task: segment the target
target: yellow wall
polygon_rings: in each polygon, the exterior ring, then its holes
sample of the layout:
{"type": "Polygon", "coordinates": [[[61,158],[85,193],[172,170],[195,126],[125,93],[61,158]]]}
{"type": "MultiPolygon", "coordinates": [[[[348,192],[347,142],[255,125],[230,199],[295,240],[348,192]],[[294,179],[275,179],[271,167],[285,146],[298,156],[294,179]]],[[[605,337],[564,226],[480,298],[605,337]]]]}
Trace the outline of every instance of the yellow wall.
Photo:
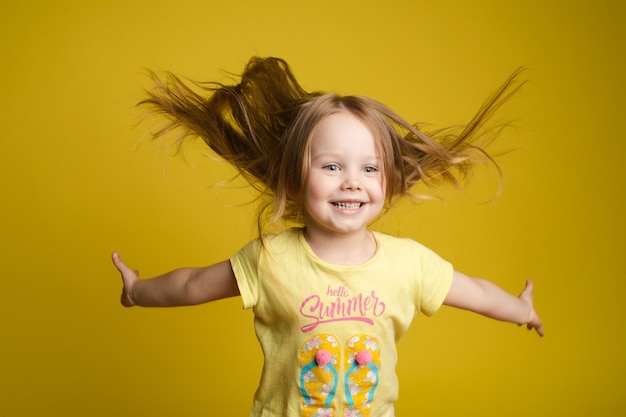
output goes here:
{"type": "Polygon", "coordinates": [[[491,90],[519,65],[527,66],[530,82],[503,113],[517,119],[518,129],[505,136],[501,146],[520,148],[499,160],[506,177],[504,194],[492,204],[482,204],[495,185],[489,172],[482,172],[464,194],[448,193],[448,207],[436,202],[400,206],[381,226],[428,244],[468,274],[489,277],[511,291],[519,291],[526,277],[536,280],[536,301],[548,334],[543,340],[514,326],[447,309],[431,319],[419,318],[400,345],[401,398],[397,406],[398,416],[595,416],[618,415],[626,410],[624,314],[620,303],[626,288],[621,261],[625,233],[622,160],[625,149],[624,7],[613,1],[368,1],[253,1],[69,0],[29,2],[6,0],[0,8],[1,95],[0,208],[0,416],[246,416],[262,363],[253,333],[251,312],[241,310],[238,298],[194,308],[165,310],[123,309],[116,303],[121,286],[108,254],[116,249],[146,277],[182,265],[201,265],[224,259],[254,236],[253,207],[237,205],[250,197],[240,190],[206,188],[231,174],[221,163],[205,162],[195,169],[173,159],[164,173],[161,149],[146,142],[136,146],[146,125],[133,129],[137,114],[132,107],[148,84],[142,69],[170,70],[195,78],[214,79],[221,69],[238,72],[252,54],[287,58],[305,87],[368,95],[382,100],[409,119],[442,125],[466,120],[491,90]]]}

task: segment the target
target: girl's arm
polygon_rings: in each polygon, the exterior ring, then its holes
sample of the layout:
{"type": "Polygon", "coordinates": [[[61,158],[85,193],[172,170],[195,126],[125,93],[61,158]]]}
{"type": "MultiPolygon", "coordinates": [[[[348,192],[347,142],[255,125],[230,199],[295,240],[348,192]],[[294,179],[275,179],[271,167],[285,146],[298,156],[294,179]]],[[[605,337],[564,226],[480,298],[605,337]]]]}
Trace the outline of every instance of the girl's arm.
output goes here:
{"type": "Polygon", "coordinates": [[[123,282],[123,288],[121,300],[122,305],[129,307],[137,305],[147,307],[169,307],[194,305],[229,297],[240,295],[232,268],[228,260],[203,268],[181,268],[151,279],[140,280],[137,271],[132,270],[122,261],[117,253],[113,253],[112,258],[115,266],[121,274],[123,282]]]}
{"type": "Polygon", "coordinates": [[[526,282],[526,286],[519,296],[515,297],[491,282],[481,279],[469,277],[455,270],[451,288],[444,302],[445,305],[451,306],[475,312],[498,320],[516,323],[520,325],[525,325],[530,329],[535,329],[540,336],[544,335],[541,321],[534,308],[533,295],[533,284],[530,280],[526,282]]]}

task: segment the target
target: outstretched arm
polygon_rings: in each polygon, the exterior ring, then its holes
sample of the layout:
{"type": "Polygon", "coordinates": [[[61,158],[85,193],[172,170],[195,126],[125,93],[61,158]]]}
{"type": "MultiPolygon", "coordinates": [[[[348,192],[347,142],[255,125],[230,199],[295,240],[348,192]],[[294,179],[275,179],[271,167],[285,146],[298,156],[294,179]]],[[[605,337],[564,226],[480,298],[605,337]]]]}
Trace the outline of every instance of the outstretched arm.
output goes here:
{"type": "Polygon", "coordinates": [[[544,335],[541,321],[534,308],[533,295],[533,281],[527,281],[526,286],[519,296],[515,297],[493,283],[482,279],[469,277],[455,270],[451,288],[444,302],[445,305],[451,306],[471,311],[499,320],[525,325],[530,329],[535,329],[540,336],[544,335]]]}
{"type": "Polygon", "coordinates": [[[194,305],[229,297],[240,295],[232,268],[228,260],[203,268],[181,268],[151,279],[140,279],[137,271],[130,269],[121,259],[117,253],[113,253],[112,258],[114,264],[120,273],[123,281],[123,289],[121,297],[122,305],[129,307],[137,305],[147,307],[166,307],[194,305]]]}

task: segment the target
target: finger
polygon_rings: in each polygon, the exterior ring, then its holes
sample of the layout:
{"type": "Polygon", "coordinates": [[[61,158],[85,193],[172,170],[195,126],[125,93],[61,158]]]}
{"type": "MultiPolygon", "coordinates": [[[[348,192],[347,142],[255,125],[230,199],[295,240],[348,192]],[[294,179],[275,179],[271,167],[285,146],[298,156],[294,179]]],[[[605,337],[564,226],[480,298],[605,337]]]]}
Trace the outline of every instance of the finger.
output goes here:
{"type": "Polygon", "coordinates": [[[112,260],[115,266],[119,269],[123,262],[117,252],[113,252],[112,255],[112,260]]]}
{"type": "MultiPolygon", "coordinates": [[[[538,325],[540,326],[534,326],[534,329],[540,337],[543,337],[544,335],[544,331],[542,325],[538,325]]],[[[529,331],[531,328],[532,327],[529,327],[529,331]]]]}
{"type": "Polygon", "coordinates": [[[115,251],[112,255],[112,259],[115,266],[123,275],[126,272],[132,272],[128,266],[122,261],[118,253],[115,251]]]}
{"type": "Polygon", "coordinates": [[[532,280],[527,280],[525,284],[525,287],[520,294],[520,296],[528,295],[532,295],[532,293],[534,289],[534,284],[532,280]]]}
{"type": "Polygon", "coordinates": [[[132,286],[133,282],[139,279],[139,271],[130,269],[120,258],[118,254],[114,252],[113,257],[114,263],[120,274],[124,286],[132,286]]]}
{"type": "Polygon", "coordinates": [[[133,307],[135,304],[131,297],[130,296],[126,291],[123,291],[120,297],[120,301],[123,306],[126,307],[133,307]]]}
{"type": "Polygon", "coordinates": [[[534,284],[532,280],[527,280],[525,289],[530,291],[532,292],[534,288],[534,284]]]}
{"type": "Polygon", "coordinates": [[[530,323],[527,324],[527,329],[529,330],[533,330],[533,329],[537,332],[540,337],[542,337],[544,336],[544,332],[543,327],[541,322],[539,322],[539,324],[534,325],[530,323]]]}

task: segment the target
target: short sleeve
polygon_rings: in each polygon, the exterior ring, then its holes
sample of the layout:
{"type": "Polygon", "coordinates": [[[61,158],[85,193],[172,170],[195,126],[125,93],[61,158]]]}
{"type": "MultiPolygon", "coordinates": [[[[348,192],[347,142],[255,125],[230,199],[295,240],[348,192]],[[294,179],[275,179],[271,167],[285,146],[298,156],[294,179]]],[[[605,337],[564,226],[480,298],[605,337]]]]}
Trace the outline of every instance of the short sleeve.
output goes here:
{"type": "Polygon", "coordinates": [[[418,303],[419,311],[428,316],[432,316],[442,305],[452,285],[453,273],[453,268],[452,264],[442,258],[434,252],[427,248],[421,245],[420,267],[421,275],[419,297],[418,303]]]}
{"type": "Polygon", "coordinates": [[[259,290],[258,268],[261,249],[261,244],[260,239],[255,239],[247,244],[229,259],[236,279],[243,302],[243,308],[252,308],[257,305],[259,290]]]}

